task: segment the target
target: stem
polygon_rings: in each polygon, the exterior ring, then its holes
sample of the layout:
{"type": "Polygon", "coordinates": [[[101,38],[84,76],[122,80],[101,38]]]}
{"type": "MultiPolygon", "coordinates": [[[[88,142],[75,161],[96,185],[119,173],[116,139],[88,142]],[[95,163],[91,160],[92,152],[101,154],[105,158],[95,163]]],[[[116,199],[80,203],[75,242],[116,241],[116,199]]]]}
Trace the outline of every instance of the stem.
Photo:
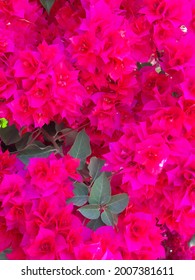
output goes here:
{"type": "Polygon", "coordinates": [[[146,62],[140,63],[142,62],[137,62],[137,69],[140,70],[144,67],[146,66],[150,66],[151,68],[152,64],[150,62],[146,62]]]}
{"type": "Polygon", "coordinates": [[[41,133],[41,130],[35,130],[37,131],[33,131],[35,132],[33,133],[38,132],[35,137],[31,139],[31,140],[27,145],[25,148],[32,144],[38,137],[41,133]]]}
{"type": "Polygon", "coordinates": [[[88,187],[88,190],[91,191],[91,188],[95,181],[94,179],[93,179],[88,187]]]}
{"type": "Polygon", "coordinates": [[[10,67],[10,66],[1,56],[0,59],[0,60],[8,66],[6,67],[10,67]]]}
{"type": "MultiPolygon", "coordinates": [[[[54,136],[54,140],[57,141],[55,140],[60,140],[62,138],[66,136],[73,131],[70,131],[57,137],[54,136]]],[[[78,130],[79,130],[87,126],[90,122],[87,122],[87,123],[79,127],[78,130]]],[[[60,132],[61,131],[57,132],[60,133],[60,132]]]]}
{"type": "Polygon", "coordinates": [[[51,136],[42,128],[41,127],[41,131],[44,136],[50,141],[48,142],[51,142],[58,153],[63,157],[65,155],[61,152],[60,148],[55,141],[57,139],[55,139],[51,136]]]}
{"type": "Polygon", "coordinates": [[[108,177],[108,180],[111,180],[113,176],[120,174],[123,170],[124,168],[121,169],[112,174],[108,177]]]}

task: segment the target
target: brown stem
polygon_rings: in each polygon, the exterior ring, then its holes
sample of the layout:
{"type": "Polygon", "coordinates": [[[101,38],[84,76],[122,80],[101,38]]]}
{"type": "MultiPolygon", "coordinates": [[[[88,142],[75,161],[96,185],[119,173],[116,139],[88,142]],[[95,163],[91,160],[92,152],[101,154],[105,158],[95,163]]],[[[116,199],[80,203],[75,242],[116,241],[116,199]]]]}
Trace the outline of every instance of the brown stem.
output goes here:
{"type": "Polygon", "coordinates": [[[55,139],[50,135],[42,128],[41,127],[41,131],[44,136],[50,141],[48,142],[51,142],[58,153],[63,157],[64,156],[60,149],[60,148],[55,141],[57,139],[53,140],[55,139]]]}
{"type": "MultiPolygon", "coordinates": [[[[25,148],[32,144],[38,137],[41,133],[41,130],[40,129],[36,131],[39,133],[36,134],[34,138],[32,138],[30,142],[29,142],[25,148]]],[[[35,130],[34,133],[36,132],[35,130]]]]}

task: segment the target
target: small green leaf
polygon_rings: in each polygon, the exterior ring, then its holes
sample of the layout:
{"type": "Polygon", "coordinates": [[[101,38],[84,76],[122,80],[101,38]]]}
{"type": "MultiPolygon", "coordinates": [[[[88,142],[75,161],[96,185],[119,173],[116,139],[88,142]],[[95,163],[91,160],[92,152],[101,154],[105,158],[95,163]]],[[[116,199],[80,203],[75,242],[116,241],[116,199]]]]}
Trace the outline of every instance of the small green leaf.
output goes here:
{"type": "Polygon", "coordinates": [[[13,126],[8,126],[4,128],[0,128],[0,136],[3,141],[6,145],[9,145],[17,143],[20,139],[20,136],[18,131],[15,126],[16,125],[11,125],[13,126]]]}
{"type": "Polygon", "coordinates": [[[99,218],[100,214],[99,205],[95,204],[89,204],[91,205],[87,205],[80,208],[78,210],[83,216],[89,219],[95,219],[99,218]]]}
{"type": "Polygon", "coordinates": [[[68,203],[72,202],[73,204],[77,206],[81,206],[85,204],[87,202],[88,198],[88,190],[87,186],[83,183],[76,182],[74,185],[74,189],[73,192],[75,196],[74,197],[67,200],[68,203]]]}
{"type": "Polygon", "coordinates": [[[189,242],[188,241],[188,246],[191,247],[195,246],[195,235],[193,235],[193,236],[189,242]]]}
{"type": "Polygon", "coordinates": [[[113,195],[111,198],[111,199],[107,205],[107,209],[111,211],[113,213],[118,214],[122,212],[127,206],[129,201],[129,199],[128,195],[124,193],[125,194],[121,194],[113,195]]]}
{"type": "Polygon", "coordinates": [[[69,154],[73,157],[76,158],[78,158],[82,160],[86,159],[91,153],[90,143],[89,138],[84,129],[77,134],[77,135],[73,145],[68,153],[69,154]]]}
{"type": "Polygon", "coordinates": [[[101,173],[100,171],[103,166],[105,162],[104,160],[100,159],[99,159],[96,157],[92,157],[90,160],[89,166],[88,167],[90,176],[92,177],[94,181],[95,181],[97,177],[99,177],[101,173]]]}
{"type": "Polygon", "coordinates": [[[104,223],[109,226],[114,226],[115,222],[114,224],[114,218],[112,214],[109,210],[105,210],[105,211],[101,213],[101,218],[104,223]]]}
{"type": "Polygon", "coordinates": [[[95,231],[96,229],[102,226],[106,226],[105,225],[102,221],[100,217],[98,219],[89,221],[87,224],[87,227],[95,231]]]}
{"type": "Polygon", "coordinates": [[[0,128],[6,128],[8,124],[8,123],[7,119],[3,118],[0,118],[0,128]]]}
{"type": "Polygon", "coordinates": [[[40,0],[40,2],[47,12],[49,14],[51,9],[54,4],[55,0],[40,0]]]}
{"type": "Polygon", "coordinates": [[[89,198],[89,203],[92,204],[97,204],[101,205],[105,204],[109,202],[111,198],[111,189],[110,184],[107,178],[105,173],[103,172],[95,181],[91,189],[90,195],[89,198]]]}
{"type": "Polygon", "coordinates": [[[11,253],[12,250],[9,248],[1,252],[0,253],[0,260],[8,260],[7,256],[5,255],[11,253]]]}
{"type": "Polygon", "coordinates": [[[28,146],[28,147],[23,150],[19,152],[17,157],[25,164],[28,164],[30,158],[44,158],[48,157],[51,153],[55,151],[55,150],[52,146],[48,146],[42,147],[42,145],[39,146],[37,142],[39,141],[36,141],[36,144],[32,144],[28,146]]]}

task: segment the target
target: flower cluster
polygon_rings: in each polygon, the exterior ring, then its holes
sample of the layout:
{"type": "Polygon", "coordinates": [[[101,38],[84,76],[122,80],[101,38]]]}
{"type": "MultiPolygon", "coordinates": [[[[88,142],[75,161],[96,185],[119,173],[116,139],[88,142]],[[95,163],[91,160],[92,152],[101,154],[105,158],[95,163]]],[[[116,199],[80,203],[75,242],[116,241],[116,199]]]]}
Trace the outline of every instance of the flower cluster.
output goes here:
{"type": "Polygon", "coordinates": [[[67,199],[73,197],[73,184],[75,180],[81,182],[90,178],[78,171],[80,161],[67,154],[70,144],[65,136],[61,151],[65,154],[58,156],[53,154],[46,158],[32,158],[26,166],[14,155],[1,151],[0,157],[0,251],[12,248],[9,259],[195,259],[194,246],[187,246],[195,233],[195,82],[194,78],[195,64],[195,0],[145,0],[72,0],[68,1],[56,0],[49,15],[38,0],[0,0],[0,120],[9,121],[9,125],[15,125],[18,130],[32,133],[53,122],[60,127],[61,122],[67,129],[78,130],[84,127],[90,139],[92,155],[106,161],[101,171],[110,172],[112,193],[116,194],[124,192],[129,195],[130,201],[127,208],[118,218],[117,227],[104,226],[93,231],[85,226],[85,220],[72,204],[65,203],[67,199]]]}
{"type": "Polygon", "coordinates": [[[79,160],[72,158],[68,155],[60,159],[56,158],[53,154],[47,158],[35,159],[31,159],[27,168],[14,156],[10,156],[7,152],[1,155],[1,175],[0,202],[0,237],[1,241],[0,250],[4,250],[11,247],[13,251],[7,255],[9,259],[50,259],[48,260],[60,259],[122,259],[125,244],[121,234],[117,234],[112,227],[105,226],[99,229],[95,232],[84,226],[79,215],[75,211],[72,204],[67,204],[66,200],[72,196],[73,184],[72,179],[80,180],[81,178],[76,171],[79,165],[79,160]],[[110,240],[111,235],[116,237],[110,240]]]}

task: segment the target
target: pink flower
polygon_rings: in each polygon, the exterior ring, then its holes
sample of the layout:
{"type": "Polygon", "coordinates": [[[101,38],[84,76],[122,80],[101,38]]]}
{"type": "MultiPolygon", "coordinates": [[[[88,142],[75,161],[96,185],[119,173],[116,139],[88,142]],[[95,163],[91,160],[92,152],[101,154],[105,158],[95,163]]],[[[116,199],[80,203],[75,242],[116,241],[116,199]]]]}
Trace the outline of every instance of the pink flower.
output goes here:
{"type": "Polygon", "coordinates": [[[12,112],[14,121],[16,122],[19,127],[20,127],[24,125],[30,126],[29,125],[33,124],[33,120],[32,115],[33,117],[34,110],[29,104],[28,97],[24,94],[21,93],[20,96],[15,98],[8,106],[12,112]]]}
{"type": "Polygon", "coordinates": [[[71,43],[70,48],[72,48],[71,52],[73,53],[73,58],[77,61],[78,65],[82,68],[86,67],[85,65],[87,65],[87,67],[91,72],[95,70],[93,65],[95,65],[96,60],[96,56],[93,49],[94,45],[95,39],[94,33],[90,32],[86,32],[80,31],[80,34],[77,35],[70,38],[71,43]]]}
{"type": "Polygon", "coordinates": [[[195,211],[193,210],[189,210],[189,208],[187,208],[183,211],[182,211],[178,217],[177,221],[178,225],[178,231],[181,236],[187,241],[189,241],[192,236],[194,235],[195,227],[194,216],[195,218],[195,211]]]}
{"type": "Polygon", "coordinates": [[[0,41],[0,56],[2,56],[6,54],[7,53],[13,53],[15,49],[13,41],[13,33],[12,31],[10,32],[4,28],[3,27],[2,29],[0,25],[0,32],[1,30],[0,41]]]}
{"type": "Polygon", "coordinates": [[[39,195],[47,196],[52,194],[53,193],[54,193],[61,188],[66,188],[67,193],[69,193],[71,186],[70,182],[67,180],[69,175],[78,178],[80,178],[79,174],[74,174],[76,173],[76,169],[78,166],[78,161],[77,159],[73,159],[69,156],[66,156],[71,159],[67,164],[67,168],[65,165],[64,167],[64,163],[62,159],[57,160],[52,154],[49,158],[32,158],[28,166],[28,173],[30,176],[30,181],[31,183],[35,188],[39,195]]]}
{"type": "Polygon", "coordinates": [[[32,183],[41,182],[41,183],[46,182],[47,182],[49,173],[49,166],[47,158],[41,159],[32,158],[28,166],[29,175],[31,176],[32,183]]]}
{"type": "Polygon", "coordinates": [[[27,93],[29,104],[31,107],[35,108],[39,108],[50,101],[51,96],[51,92],[52,84],[50,77],[46,77],[46,79],[44,79],[40,77],[41,78],[37,78],[36,82],[27,93]]]}
{"type": "Polygon", "coordinates": [[[140,143],[136,144],[136,151],[135,155],[134,160],[135,161],[143,165],[144,165],[145,168],[149,173],[156,174],[160,173],[167,161],[169,156],[169,149],[164,140],[159,134],[154,134],[144,140],[140,143]]]}
{"type": "Polygon", "coordinates": [[[153,215],[142,212],[136,212],[138,213],[133,213],[126,216],[124,220],[125,226],[125,232],[124,234],[128,250],[130,252],[138,251],[139,252],[145,247],[149,247],[158,248],[158,253],[162,254],[162,255],[158,255],[158,257],[162,257],[163,256],[163,250],[161,246],[161,242],[163,239],[160,229],[156,227],[155,222],[153,215]]]}
{"type": "Polygon", "coordinates": [[[48,45],[46,41],[44,41],[37,48],[40,54],[41,65],[41,69],[44,74],[47,70],[51,71],[54,69],[51,69],[63,59],[63,48],[61,44],[54,44],[48,45]]]}
{"type": "Polygon", "coordinates": [[[143,246],[140,250],[136,250],[136,251],[130,252],[127,250],[125,251],[124,249],[123,258],[125,260],[149,260],[164,259],[165,257],[165,253],[164,248],[160,245],[157,247],[147,246],[143,246]]]}
{"type": "MultiPolygon", "coordinates": [[[[49,16],[39,1],[17,0],[0,1],[0,119],[7,118],[9,126],[14,124],[19,131],[19,135],[24,138],[45,125],[56,124],[60,127],[73,131],[68,135],[61,136],[60,143],[64,156],[53,154],[46,158],[32,158],[26,166],[16,157],[18,144],[6,145],[6,129],[0,129],[0,224],[0,251],[11,248],[13,253],[8,254],[8,259],[89,259],[99,260],[132,259],[195,259],[193,247],[189,249],[188,244],[195,231],[194,215],[195,205],[195,161],[194,157],[195,145],[195,90],[194,75],[195,57],[194,53],[195,9],[195,1],[143,0],[107,0],[55,1],[49,16]],[[108,172],[113,195],[126,191],[130,198],[129,206],[118,217],[118,223],[114,228],[106,226],[101,227],[94,231],[86,227],[85,219],[73,204],[67,204],[67,199],[74,196],[74,181],[90,184],[89,163],[92,156],[106,160],[102,171],[108,172]],[[78,170],[81,161],[67,154],[75,138],[76,132],[84,127],[90,139],[92,154],[86,160],[86,164],[84,170],[78,170]]],[[[37,140],[47,145],[47,137],[40,135],[37,140]]]]}
{"type": "Polygon", "coordinates": [[[55,114],[54,112],[54,108],[55,104],[52,104],[52,101],[50,101],[49,104],[45,104],[41,107],[37,109],[36,110],[33,115],[34,126],[36,127],[40,127],[40,128],[44,126],[45,124],[49,124],[51,120],[53,120],[55,114]]]}
{"type": "Polygon", "coordinates": [[[148,21],[147,17],[144,15],[139,15],[139,16],[135,18],[135,19],[132,23],[132,30],[138,35],[142,36],[148,33],[150,29],[150,23],[148,21]]]}
{"type": "Polygon", "coordinates": [[[8,151],[8,150],[3,153],[4,152],[0,151],[0,183],[1,183],[5,174],[15,173],[17,169],[17,164],[16,155],[10,155],[8,151]]]}
{"type": "Polygon", "coordinates": [[[182,135],[181,134],[184,123],[184,114],[181,108],[174,106],[176,107],[168,107],[160,109],[150,117],[151,121],[151,130],[156,131],[167,133],[167,135],[178,136],[182,135]]]}
{"type": "Polygon", "coordinates": [[[28,77],[35,78],[33,77],[37,74],[39,65],[39,56],[37,52],[24,51],[20,53],[19,58],[16,62],[14,66],[15,73],[15,77],[26,78],[30,78],[28,77]]]}
{"type": "Polygon", "coordinates": [[[20,199],[21,201],[22,192],[25,185],[25,180],[20,176],[16,174],[5,174],[3,179],[1,183],[0,192],[0,200],[1,200],[3,205],[5,205],[14,199],[20,199]]]}
{"type": "Polygon", "coordinates": [[[64,165],[66,166],[64,166],[67,173],[67,175],[76,180],[79,180],[79,182],[81,178],[77,171],[78,166],[79,168],[80,163],[80,159],[73,158],[69,155],[66,155],[63,160],[64,160],[64,165]]]}
{"type": "Polygon", "coordinates": [[[2,71],[0,71],[0,98],[1,98],[0,100],[8,99],[13,95],[13,91],[14,91],[16,87],[14,83],[8,79],[7,78],[4,72],[2,71]]]}
{"type": "Polygon", "coordinates": [[[20,233],[24,233],[26,229],[25,222],[27,218],[31,208],[31,202],[21,202],[16,200],[11,203],[10,203],[5,206],[3,211],[6,219],[6,223],[9,230],[16,229],[18,229],[20,233]]]}
{"type": "Polygon", "coordinates": [[[113,228],[107,226],[103,226],[95,231],[92,235],[92,242],[97,243],[99,243],[99,245],[103,253],[110,252],[111,254],[120,256],[120,248],[124,245],[121,234],[116,232],[113,228]],[[110,239],[110,237],[111,236],[114,238],[110,239]]]}
{"type": "Polygon", "coordinates": [[[0,216],[0,241],[1,239],[0,248],[0,252],[10,247],[12,241],[12,237],[11,232],[7,230],[6,221],[5,217],[0,216]]]}
{"type": "Polygon", "coordinates": [[[27,257],[22,248],[18,247],[14,249],[13,249],[11,253],[7,254],[6,256],[8,260],[26,260],[27,258],[27,257]]]}
{"type": "MultiPolygon", "coordinates": [[[[81,230],[81,222],[78,217],[72,214],[73,208],[72,210],[73,205],[69,205],[65,207],[61,207],[61,209],[56,214],[53,218],[52,221],[54,222],[56,229],[57,233],[58,233],[64,236],[64,238],[66,238],[71,229],[75,228],[76,229],[80,228],[81,230]]],[[[82,233],[81,231],[80,233],[82,233]]]]}
{"type": "Polygon", "coordinates": [[[91,124],[97,126],[98,130],[103,131],[107,134],[111,136],[114,131],[115,127],[119,128],[119,119],[116,112],[115,108],[111,108],[110,110],[105,110],[100,107],[101,108],[94,109],[93,114],[91,118],[91,124]]]}
{"type": "Polygon", "coordinates": [[[57,235],[52,231],[41,227],[33,243],[29,244],[30,245],[24,248],[24,252],[28,255],[29,259],[52,260],[53,260],[57,259],[59,254],[66,246],[65,240],[60,236],[57,235]]]}

